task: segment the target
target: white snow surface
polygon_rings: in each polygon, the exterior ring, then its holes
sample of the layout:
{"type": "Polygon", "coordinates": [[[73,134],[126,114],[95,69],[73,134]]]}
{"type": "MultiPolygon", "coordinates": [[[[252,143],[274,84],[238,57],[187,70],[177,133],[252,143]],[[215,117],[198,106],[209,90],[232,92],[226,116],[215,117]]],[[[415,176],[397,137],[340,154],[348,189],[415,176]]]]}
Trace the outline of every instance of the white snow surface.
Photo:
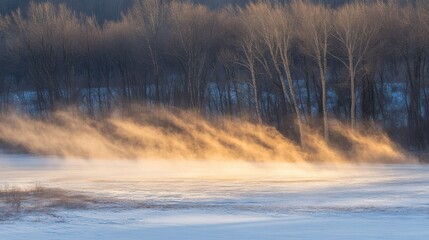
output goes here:
{"type": "MultiPolygon", "coordinates": [[[[16,155],[0,155],[0,185],[27,187],[36,183],[48,188],[59,188],[96,197],[108,197],[116,200],[109,206],[80,209],[57,209],[51,212],[27,214],[15,219],[0,221],[0,239],[146,239],[177,239],[190,240],[229,239],[233,240],[278,239],[429,239],[429,165],[365,165],[333,168],[334,175],[326,173],[330,166],[320,166],[322,174],[312,174],[308,176],[283,175],[270,178],[266,176],[214,177],[202,177],[161,174],[162,170],[151,177],[138,176],[154,169],[144,170],[144,164],[129,170],[134,163],[126,163],[122,171],[103,171],[84,161],[63,164],[61,159],[16,155]]],[[[119,170],[122,165],[106,160],[103,164],[112,165],[119,170]]]]}

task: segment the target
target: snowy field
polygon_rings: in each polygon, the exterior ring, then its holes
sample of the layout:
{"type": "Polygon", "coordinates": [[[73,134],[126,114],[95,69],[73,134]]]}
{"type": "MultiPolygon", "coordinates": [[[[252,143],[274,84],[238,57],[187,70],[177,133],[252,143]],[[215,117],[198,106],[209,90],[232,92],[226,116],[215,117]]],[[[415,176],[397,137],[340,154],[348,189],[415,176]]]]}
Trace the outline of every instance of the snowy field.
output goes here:
{"type": "Polygon", "coordinates": [[[229,164],[173,162],[155,163],[104,161],[98,162],[57,159],[18,155],[0,155],[0,188],[4,188],[0,196],[0,239],[184,239],[188,240],[199,239],[349,239],[429,239],[429,165],[376,165],[344,166],[277,164],[268,166],[254,163],[239,163],[229,164]],[[21,189],[20,205],[14,210],[7,195],[8,189],[21,189]]]}

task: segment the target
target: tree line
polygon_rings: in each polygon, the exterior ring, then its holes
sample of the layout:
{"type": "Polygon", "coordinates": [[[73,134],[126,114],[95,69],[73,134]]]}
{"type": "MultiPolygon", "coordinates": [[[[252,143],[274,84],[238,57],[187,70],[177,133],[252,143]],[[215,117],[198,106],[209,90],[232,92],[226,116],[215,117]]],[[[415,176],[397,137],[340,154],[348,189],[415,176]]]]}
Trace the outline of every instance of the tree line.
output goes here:
{"type": "Polygon", "coordinates": [[[0,25],[0,104],[3,109],[14,107],[33,113],[49,112],[65,106],[76,106],[89,115],[103,114],[117,108],[125,109],[136,103],[143,103],[152,106],[170,106],[195,110],[208,115],[245,116],[256,122],[271,124],[300,142],[303,127],[308,126],[318,128],[329,142],[329,119],[336,119],[349,123],[352,129],[363,124],[377,123],[400,143],[413,150],[425,150],[429,145],[429,84],[427,63],[429,46],[429,3],[423,0],[407,1],[353,1],[340,4],[332,4],[304,0],[280,1],[261,1],[213,6],[187,1],[137,0],[116,18],[101,18],[89,12],[78,11],[66,4],[54,4],[50,2],[30,3],[26,9],[19,9],[2,15],[0,25]]]}

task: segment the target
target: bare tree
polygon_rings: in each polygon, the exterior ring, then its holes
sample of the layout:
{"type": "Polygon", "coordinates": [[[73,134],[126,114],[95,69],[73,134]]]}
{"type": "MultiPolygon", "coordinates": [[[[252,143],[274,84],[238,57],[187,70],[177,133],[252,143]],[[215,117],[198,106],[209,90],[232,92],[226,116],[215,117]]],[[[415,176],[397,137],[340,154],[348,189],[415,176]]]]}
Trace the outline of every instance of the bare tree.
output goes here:
{"type": "Polygon", "coordinates": [[[255,27],[256,26],[255,21],[256,17],[252,13],[247,11],[249,9],[239,9],[239,17],[241,24],[243,27],[243,31],[240,35],[239,44],[243,58],[237,58],[236,62],[244,67],[249,70],[251,79],[251,85],[253,89],[253,94],[256,113],[257,119],[259,123],[262,123],[262,119],[261,114],[259,103],[258,86],[256,76],[256,60],[260,47],[258,36],[255,27]]]}
{"type": "MultiPolygon", "coordinates": [[[[274,5],[267,2],[259,2],[255,4],[249,4],[247,7],[248,14],[255,18],[255,27],[258,38],[265,49],[278,77],[285,101],[286,102],[290,102],[294,111],[298,127],[299,141],[302,145],[302,122],[301,115],[297,101],[291,71],[291,58],[290,53],[292,46],[292,42],[295,33],[294,26],[291,16],[287,6],[278,4],[274,5]]],[[[263,64],[267,65],[265,57],[260,55],[259,61],[263,64]]]]}
{"type": "Polygon", "coordinates": [[[371,50],[371,45],[375,35],[378,31],[380,26],[377,24],[377,20],[373,14],[370,14],[372,9],[377,3],[354,2],[354,3],[345,4],[335,12],[335,24],[333,36],[341,46],[339,54],[333,54],[347,69],[349,74],[350,86],[351,104],[350,111],[351,127],[355,129],[356,123],[356,75],[366,54],[371,50]]]}
{"type": "Polygon", "coordinates": [[[426,66],[427,50],[429,40],[426,32],[422,31],[426,23],[425,13],[429,8],[426,1],[417,1],[416,6],[408,5],[403,6],[398,3],[390,4],[390,12],[395,14],[390,26],[397,26],[394,30],[396,34],[393,36],[394,46],[398,51],[399,55],[403,61],[406,81],[405,98],[407,114],[407,122],[410,133],[409,140],[419,151],[425,148],[424,124],[423,116],[422,95],[427,91],[422,91],[424,80],[426,66]]]}
{"type": "Polygon", "coordinates": [[[314,58],[318,66],[322,90],[323,123],[324,127],[324,137],[326,141],[329,141],[329,128],[327,106],[327,89],[326,84],[328,76],[328,59],[327,59],[329,43],[328,41],[332,32],[332,12],[324,6],[320,4],[316,5],[307,1],[297,0],[292,3],[292,9],[295,19],[297,22],[299,31],[297,31],[300,41],[305,53],[314,58]]]}
{"type": "Polygon", "coordinates": [[[150,63],[152,66],[152,71],[153,79],[155,86],[155,99],[157,103],[160,103],[160,56],[160,51],[162,38],[161,37],[162,29],[165,25],[165,6],[162,2],[162,0],[138,0],[134,6],[129,13],[127,17],[131,18],[130,20],[134,22],[142,32],[141,36],[144,40],[149,54],[150,63]]]}
{"type": "Polygon", "coordinates": [[[33,2],[29,7],[26,18],[19,11],[7,17],[7,23],[10,34],[6,41],[9,51],[23,61],[28,69],[24,69],[32,78],[37,93],[39,105],[53,109],[62,103],[69,104],[76,104],[78,97],[77,85],[74,76],[74,71],[76,64],[78,41],[81,29],[81,24],[75,13],[66,8],[64,5],[56,6],[50,3],[35,4],[33,2]]]}
{"type": "Polygon", "coordinates": [[[196,109],[202,109],[203,102],[208,86],[208,79],[210,64],[217,54],[219,47],[218,43],[222,38],[221,31],[219,31],[219,17],[202,5],[195,5],[187,2],[181,3],[174,1],[169,4],[169,13],[170,49],[172,54],[180,64],[185,74],[185,78],[186,92],[189,98],[190,106],[196,109]]]}

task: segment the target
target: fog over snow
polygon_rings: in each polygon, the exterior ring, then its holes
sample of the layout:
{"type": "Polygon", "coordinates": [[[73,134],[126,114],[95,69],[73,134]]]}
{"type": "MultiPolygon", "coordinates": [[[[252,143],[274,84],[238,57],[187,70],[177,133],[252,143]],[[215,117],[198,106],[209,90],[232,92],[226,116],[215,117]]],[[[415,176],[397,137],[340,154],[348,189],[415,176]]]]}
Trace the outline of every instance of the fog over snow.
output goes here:
{"type": "MultiPolygon", "coordinates": [[[[37,157],[29,155],[3,155],[0,162],[2,175],[0,182],[6,188],[18,187],[22,189],[43,188],[41,196],[34,193],[22,197],[21,211],[0,215],[0,239],[90,239],[425,239],[429,237],[429,167],[418,165],[321,165],[283,164],[284,172],[272,172],[269,163],[238,162],[222,165],[220,172],[206,172],[199,162],[164,163],[158,161],[130,162],[111,161],[108,168],[102,161],[67,161],[55,158],[37,157]],[[40,206],[42,198],[52,204],[40,206]],[[242,169],[238,175],[236,169],[242,169]]],[[[7,201],[0,199],[1,209],[8,210],[7,201]]],[[[214,163],[203,163],[214,168],[220,168],[214,163]]]]}

